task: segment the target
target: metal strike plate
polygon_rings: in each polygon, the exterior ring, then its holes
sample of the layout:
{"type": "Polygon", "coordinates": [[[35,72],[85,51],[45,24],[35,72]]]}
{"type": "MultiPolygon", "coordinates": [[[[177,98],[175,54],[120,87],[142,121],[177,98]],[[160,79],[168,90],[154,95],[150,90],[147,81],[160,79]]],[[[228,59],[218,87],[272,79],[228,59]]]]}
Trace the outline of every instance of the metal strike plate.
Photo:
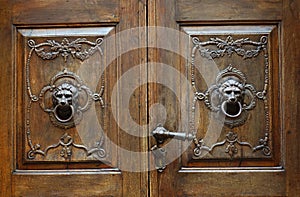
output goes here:
{"type": "Polygon", "coordinates": [[[158,145],[154,145],[151,149],[152,152],[154,156],[155,160],[155,166],[158,171],[159,172],[163,172],[163,171],[166,167],[166,155],[167,153],[165,149],[157,146],[158,145]]]}

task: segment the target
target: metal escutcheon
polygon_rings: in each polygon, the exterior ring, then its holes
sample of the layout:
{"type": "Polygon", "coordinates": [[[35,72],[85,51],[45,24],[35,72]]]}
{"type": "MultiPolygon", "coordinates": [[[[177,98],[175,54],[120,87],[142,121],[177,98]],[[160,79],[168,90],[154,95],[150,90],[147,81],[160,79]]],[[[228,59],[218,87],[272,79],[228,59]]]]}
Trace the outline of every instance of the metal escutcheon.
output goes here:
{"type": "Polygon", "coordinates": [[[186,140],[190,140],[188,141],[195,139],[195,136],[189,133],[181,132],[173,132],[169,131],[162,126],[158,125],[151,133],[151,135],[156,139],[156,143],[158,143],[152,147],[151,150],[154,156],[155,162],[155,166],[158,171],[159,172],[163,172],[163,171],[166,167],[167,160],[166,157],[167,155],[167,151],[162,147],[160,146],[169,138],[171,138],[184,141],[186,140]]]}

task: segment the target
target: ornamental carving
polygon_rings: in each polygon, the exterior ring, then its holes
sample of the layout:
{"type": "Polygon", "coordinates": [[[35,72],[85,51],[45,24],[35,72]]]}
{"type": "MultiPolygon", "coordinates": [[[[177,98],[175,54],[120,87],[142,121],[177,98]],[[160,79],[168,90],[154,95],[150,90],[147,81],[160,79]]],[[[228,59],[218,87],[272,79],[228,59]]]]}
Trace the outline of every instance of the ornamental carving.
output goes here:
{"type": "Polygon", "coordinates": [[[206,146],[204,140],[202,139],[198,140],[200,141],[195,141],[194,156],[195,159],[199,158],[203,153],[203,152],[207,152],[212,154],[214,149],[221,146],[227,145],[224,151],[227,154],[232,158],[238,153],[238,147],[237,145],[241,146],[245,146],[249,148],[254,152],[261,150],[262,154],[266,156],[270,156],[271,154],[271,150],[269,146],[268,145],[269,138],[268,133],[265,133],[265,137],[260,139],[259,141],[259,145],[255,146],[252,145],[248,142],[246,142],[240,141],[237,134],[231,131],[227,133],[226,137],[227,138],[220,142],[215,143],[211,146],[206,146]]]}
{"type": "Polygon", "coordinates": [[[253,85],[246,83],[246,77],[242,72],[235,68],[230,65],[228,67],[220,72],[216,78],[215,84],[211,86],[208,90],[203,93],[199,92],[196,92],[196,98],[199,100],[203,100],[208,108],[214,112],[218,113],[221,117],[225,116],[224,124],[231,128],[239,126],[245,123],[247,119],[248,115],[247,111],[251,110],[255,107],[256,97],[256,91],[253,85]],[[244,98],[247,96],[250,100],[247,104],[244,98]]]}
{"type": "Polygon", "coordinates": [[[29,47],[33,49],[39,57],[45,60],[49,60],[57,58],[60,54],[63,58],[66,63],[68,57],[70,56],[74,58],[81,59],[79,60],[83,61],[87,59],[91,56],[97,51],[99,51],[102,55],[102,49],[101,51],[100,45],[102,44],[103,40],[102,38],[98,38],[95,42],[91,42],[89,41],[85,38],[79,38],[73,41],[69,41],[66,37],[60,42],[58,42],[54,40],[48,40],[44,43],[36,44],[34,40],[29,40],[28,43],[29,47]],[[83,49],[82,45],[87,45],[91,47],[87,49],[83,49]]]}
{"type": "Polygon", "coordinates": [[[60,72],[51,79],[50,84],[43,87],[39,95],[39,99],[40,105],[43,110],[49,114],[51,122],[56,126],[66,129],[73,127],[79,123],[82,118],[82,113],[88,110],[93,100],[97,97],[101,104],[104,105],[102,97],[104,91],[102,89],[99,94],[92,92],[75,73],[70,72],[65,69],[60,72]],[[48,98],[48,100],[45,99],[48,98]]]}
{"type": "MultiPolygon", "coordinates": [[[[259,139],[259,145],[255,146],[248,142],[244,142],[240,141],[237,134],[231,131],[226,135],[226,139],[220,142],[218,142],[209,147],[205,145],[203,138],[198,139],[194,139],[195,148],[194,149],[194,158],[199,159],[204,151],[208,152],[212,154],[215,147],[222,146],[226,144],[225,153],[229,154],[232,159],[238,151],[237,145],[242,146],[248,146],[254,152],[261,150],[264,156],[271,156],[271,150],[268,144],[269,140],[269,111],[267,94],[269,85],[269,59],[267,47],[268,41],[268,37],[264,35],[260,37],[258,41],[255,41],[248,38],[243,38],[235,39],[229,35],[224,39],[217,37],[212,37],[207,41],[203,41],[197,37],[193,37],[192,41],[194,45],[192,50],[191,73],[191,83],[194,89],[194,95],[195,95],[192,107],[192,116],[195,121],[195,117],[196,101],[203,101],[206,107],[222,120],[224,119],[224,125],[231,129],[245,124],[248,118],[248,112],[254,109],[258,100],[263,101],[264,107],[265,127],[264,138],[259,139]],[[197,54],[209,60],[212,60],[216,58],[228,57],[229,58],[234,54],[245,59],[255,58],[262,53],[264,60],[263,66],[264,68],[264,73],[263,90],[256,90],[254,86],[246,81],[246,74],[229,64],[226,68],[218,73],[214,84],[204,91],[197,89],[197,82],[195,79],[195,58],[197,54]]],[[[191,125],[192,134],[196,136],[196,131],[194,127],[194,123],[192,120],[191,125]]]]}
{"type": "Polygon", "coordinates": [[[196,37],[193,38],[193,42],[199,51],[201,56],[205,57],[209,59],[219,58],[224,56],[226,55],[230,56],[234,53],[238,55],[243,57],[244,59],[256,57],[266,46],[267,42],[267,38],[266,36],[262,36],[258,42],[250,40],[249,38],[243,38],[235,40],[231,37],[233,36],[228,36],[227,38],[223,40],[223,39],[217,37],[213,38],[211,38],[207,41],[202,42],[196,37]],[[216,46],[217,49],[212,49],[207,47],[210,46],[216,46]],[[252,49],[246,49],[245,46],[250,46],[254,48],[252,49]]]}
{"type": "Polygon", "coordinates": [[[50,145],[43,150],[41,150],[41,146],[38,144],[34,145],[32,149],[28,152],[28,158],[32,160],[33,159],[35,158],[37,154],[44,155],[42,156],[47,156],[49,150],[54,149],[61,147],[60,154],[60,156],[67,160],[68,159],[69,161],[71,157],[73,153],[72,148],[82,149],[86,154],[86,156],[94,155],[95,158],[104,158],[106,155],[106,151],[102,148],[104,143],[104,139],[102,136],[101,138],[97,143],[96,141],[96,146],[90,149],[83,145],[74,143],[74,139],[67,133],[63,134],[65,135],[62,135],[58,143],[50,145]]]}
{"type": "Polygon", "coordinates": [[[69,71],[66,67],[51,78],[50,83],[43,86],[38,95],[32,91],[30,74],[32,57],[35,53],[40,58],[44,60],[53,60],[60,56],[63,58],[65,63],[67,62],[69,57],[83,61],[90,57],[98,51],[102,56],[103,54],[101,47],[103,40],[102,38],[97,38],[95,42],[88,41],[86,38],[78,38],[72,41],[65,37],[62,41],[50,40],[37,44],[33,39],[28,40],[28,45],[30,48],[25,67],[26,75],[26,88],[29,98],[27,107],[26,130],[27,141],[30,149],[27,155],[27,159],[35,159],[36,153],[46,157],[49,150],[61,147],[60,156],[66,159],[70,159],[72,155],[72,148],[76,148],[83,149],[86,153],[87,156],[92,155],[102,158],[106,156],[105,150],[102,148],[104,141],[103,136],[97,143],[96,141],[97,146],[93,148],[89,148],[83,145],[76,144],[71,136],[66,133],[60,138],[58,143],[49,146],[42,150],[40,144],[34,144],[31,137],[31,121],[30,117],[32,105],[38,103],[43,111],[49,114],[50,120],[54,126],[61,128],[65,130],[73,127],[80,123],[84,112],[88,110],[93,102],[99,102],[103,109],[104,105],[103,97],[104,89],[104,80],[102,75],[101,88],[99,93],[91,91],[80,78],[77,74],[69,71]]]}

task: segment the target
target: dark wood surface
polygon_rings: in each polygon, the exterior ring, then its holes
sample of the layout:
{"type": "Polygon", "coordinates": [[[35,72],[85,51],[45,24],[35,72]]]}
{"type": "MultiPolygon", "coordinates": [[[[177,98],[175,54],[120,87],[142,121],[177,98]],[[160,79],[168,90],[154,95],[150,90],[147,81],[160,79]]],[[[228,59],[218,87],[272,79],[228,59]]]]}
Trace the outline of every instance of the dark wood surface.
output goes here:
{"type": "Polygon", "coordinates": [[[2,1],[3,5],[0,11],[1,21],[0,23],[1,35],[0,43],[7,46],[6,50],[2,50],[1,66],[2,70],[6,77],[1,77],[1,93],[2,97],[0,99],[1,106],[3,110],[3,114],[0,119],[1,125],[1,131],[0,154],[6,159],[0,163],[1,187],[1,196],[10,196],[12,187],[11,184],[11,175],[14,161],[13,156],[14,156],[13,149],[13,134],[16,126],[13,117],[16,115],[13,109],[14,99],[13,92],[14,82],[13,57],[12,51],[14,47],[10,44],[11,42],[11,36],[13,31],[11,27],[11,1],[2,1]]]}
{"type": "MultiPolygon", "coordinates": [[[[7,45],[7,50],[3,50],[1,64],[6,77],[1,78],[2,95],[1,104],[7,112],[1,119],[1,147],[0,152],[6,159],[0,164],[1,182],[1,196],[146,196],[148,192],[148,186],[147,171],[133,173],[122,170],[134,163],[133,168],[144,168],[147,164],[147,158],[133,158],[128,154],[123,155],[118,147],[132,151],[136,150],[147,151],[147,138],[132,137],[118,127],[118,123],[112,112],[112,106],[122,101],[122,96],[118,95],[112,99],[112,92],[120,76],[135,65],[141,64],[146,61],[146,49],[138,49],[127,54],[118,54],[131,40],[130,36],[134,36],[136,41],[135,46],[145,45],[146,39],[146,28],[141,28],[138,34],[132,35],[126,34],[116,38],[116,34],[130,28],[146,25],[146,7],[142,1],[132,1],[10,1],[1,1],[1,43],[7,45]],[[81,122],[80,127],[65,129],[55,127],[49,119],[49,115],[41,110],[38,103],[32,103],[30,115],[25,112],[29,104],[29,99],[26,89],[26,64],[30,48],[27,43],[30,39],[35,40],[36,44],[54,40],[59,43],[65,38],[72,41],[78,38],[85,38],[93,43],[97,37],[110,37],[110,41],[101,45],[103,52],[103,57],[96,53],[86,61],[79,61],[69,56],[66,62],[60,56],[52,60],[44,60],[33,53],[30,63],[30,76],[32,91],[37,95],[45,85],[50,84],[50,79],[65,67],[80,76],[85,83],[95,91],[99,91],[101,84],[101,75],[94,76],[102,70],[101,62],[109,64],[104,71],[105,90],[103,97],[105,101],[104,109],[97,103],[92,104],[93,110],[88,110],[81,122]],[[72,155],[69,161],[64,159],[60,155],[61,147],[49,150],[46,156],[37,154],[35,159],[29,159],[27,154],[30,149],[26,135],[26,124],[29,115],[30,120],[32,143],[41,145],[41,150],[57,143],[62,135],[66,132],[74,139],[74,143],[90,147],[100,135],[97,125],[98,120],[107,136],[104,147],[107,154],[107,164],[88,157],[80,149],[72,148],[72,155]],[[80,66],[89,66],[90,70],[79,70],[80,66]],[[97,112],[97,116],[90,115],[97,112]]],[[[145,124],[146,104],[145,106],[146,87],[139,87],[138,95],[131,103],[134,108],[131,113],[136,118],[137,124],[145,124]]],[[[141,71],[137,76],[137,80],[145,77],[146,71],[141,71]]],[[[115,108],[115,114],[120,114],[121,108],[115,108]]],[[[126,117],[122,117],[123,124],[127,124],[126,117]]],[[[118,90],[125,84],[118,84],[118,90]]]]}
{"type": "Polygon", "coordinates": [[[299,120],[299,99],[300,99],[298,86],[299,82],[299,74],[300,65],[299,67],[300,54],[298,48],[300,41],[299,34],[300,24],[299,26],[300,19],[299,15],[300,11],[300,1],[284,1],[283,8],[284,12],[282,24],[283,28],[282,33],[283,37],[282,44],[282,54],[283,56],[281,73],[282,71],[282,88],[283,92],[280,96],[282,100],[282,111],[283,117],[282,121],[284,139],[286,144],[283,150],[283,154],[285,155],[285,159],[287,182],[286,180],[287,194],[289,196],[297,196],[300,192],[300,188],[299,184],[300,180],[300,156],[299,152],[300,146],[297,142],[300,138],[298,130],[300,126],[299,120]]]}
{"type": "MultiPolygon", "coordinates": [[[[300,3],[296,0],[244,0],[240,1],[230,0],[219,1],[209,0],[148,0],[75,1],[41,0],[19,1],[1,0],[0,5],[0,36],[1,56],[0,101],[1,105],[0,132],[0,196],[149,196],[154,197],[165,196],[300,196],[300,163],[299,104],[300,100],[298,86],[299,81],[300,11],[300,3]],[[184,145],[180,140],[169,144],[167,158],[175,158],[162,173],[155,170],[153,154],[136,156],[135,152],[148,152],[156,142],[153,137],[140,137],[130,135],[127,130],[120,128],[119,121],[128,126],[132,120],[139,125],[145,125],[137,131],[143,134],[152,131],[160,122],[167,130],[186,132],[190,130],[190,108],[193,94],[184,82],[185,78],[190,79],[190,61],[167,48],[177,50],[189,57],[193,46],[190,40],[183,39],[177,35],[159,35],[159,28],[149,28],[153,26],[165,27],[206,40],[213,36],[223,38],[230,34],[235,38],[249,37],[254,40],[263,35],[268,35],[269,72],[270,84],[267,95],[269,104],[268,112],[270,116],[270,146],[273,152],[270,157],[244,149],[238,149],[239,153],[244,150],[242,155],[237,154],[232,160],[224,152],[225,146],[214,150],[213,154],[201,159],[193,159],[193,142],[181,156],[177,157],[184,145]],[[104,164],[93,159],[82,156],[82,151],[74,152],[73,161],[69,162],[51,152],[48,157],[38,157],[34,162],[25,157],[29,149],[26,139],[26,108],[28,104],[24,68],[29,50],[26,42],[33,37],[40,42],[53,38],[60,40],[66,37],[75,38],[71,31],[64,30],[77,28],[112,28],[105,34],[82,36],[92,40],[99,36],[113,37],[113,42],[103,44],[104,62],[114,59],[105,70],[105,91],[104,95],[105,110],[97,109],[96,114],[103,114],[104,119],[99,121],[104,125],[104,131],[110,140],[104,145],[109,154],[109,164],[104,164]],[[135,73],[134,83],[147,80],[151,82],[140,86],[131,95],[129,104],[130,118],[122,107],[128,104],[121,93],[112,99],[114,89],[119,93],[127,90],[128,84],[119,83],[121,77],[137,65],[148,63],[148,67],[142,66],[135,73]],[[150,62],[159,62],[176,70],[177,75],[170,75],[170,71],[150,62]],[[120,37],[114,36],[124,30],[141,26],[137,32],[133,31],[120,37]],[[140,48],[121,54],[128,46],[143,46],[140,48]],[[158,81],[171,81],[170,86],[166,86],[158,81]],[[62,32],[62,35],[52,35],[55,30],[62,32]],[[145,169],[141,172],[129,172],[137,169],[145,169]],[[162,42],[168,46],[157,48],[162,42]],[[188,114],[188,122],[181,122],[188,114]],[[124,154],[123,150],[129,150],[129,154],[124,154]],[[165,41],[171,38],[175,39],[170,42],[165,41]],[[114,114],[118,116],[116,120],[114,114]]],[[[221,71],[232,61],[247,77],[247,83],[253,84],[260,90],[263,86],[264,71],[262,67],[263,57],[246,60],[234,55],[216,61],[221,71]]],[[[233,129],[246,141],[255,144],[264,131],[266,124],[264,117],[265,110],[262,101],[258,99],[256,108],[250,111],[250,118],[241,126],[233,129]]],[[[32,136],[35,141],[44,144],[54,144],[61,135],[61,129],[54,127],[49,120],[49,116],[37,105],[31,110],[35,111],[32,136]],[[46,129],[54,131],[43,134],[38,131],[46,129]]],[[[36,58],[32,62],[32,78],[36,93],[62,68],[63,59],[44,63],[36,58]],[[33,69],[42,64],[43,69],[33,69]]],[[[203,102],[199,102],[196,121],[200,123],[197,132],[197,139],[204,135],[209,122],[208,111],[203,102]]],[[[75,136],[76,143],[84,144],[76,129],[70,129],[69,133],[75,136]]],[[[197,76],[198,88],[202,90],[207,89],[202,77],[197,76]]],[[[230,129],[224,126],[218,141],[222,140],[230,129]]],[[[91,131],[94,127],[92,123],[83,122],[84,127],[91,131]]],[[[74,61],[71,67],[75,71],[79,64],[74,61]]]]}
{"type": "MultiPolygon", "coordinates": [[[[268,111],[270,119],[270,146],[273,152],[270,158],[253,154],[251,150],[248,154],[246,149],[238,149],[240,155],[232,159],[224,158],[224,147],[215,148],[212,153],[201,159],[192,159],[193,153],[193,142],[187,151],[178,159],[167,165],[166,169],[161,174],[153,170],[150,174],[152,196],[218,196],[298,196],[300,187],[295,183],[299,174],[299,159],[296,153],[299,147],[296,142],[298,124],[296,120],[298,107],[297,102],[297,90],[286,86],[296,87],[297,81],[299,52],[295,49],[291,51],[294,46],[291,42],[296,43],[299,38],[299,33],[295,33],[299,27],[299,5],[294,1],[230,1],[196,1],[150,1],[149,24],[153,26],[159,26],[170,27],[197,37],[203,41],[208,41],[212,37],[221,37],[225,38],[229,35],[239,38],[244,37],[255,39],[262,35],[260,28],[274,28],[268,33],[269,76],[270,82],[267,95],[269,104],[268,111]],[[286,80],[288,75],[291,80],[286,80]],[[294,172],[292,176],[288,173],[294,172]]],[[[223,127],[218,142],[224,139],[226,131],[232,130],[242,136],[242,141],[247,141],[255,144],[255,139],[262,134],[266,125],[263,103],[257,100],[255,109],[250,111],[250,118],[241,126],[230,129],[223,127]]],[[[230,63],[247,75],[247,81],[260,89],[262,88],[264,71],[260,57],[250,60],[244,60],[234,55],[229,58],[225,54],[224,58],[214,59],[220,71],[230,63]]],[[[178,109],[176,98],[173,93],[162,93],[160,85],[156,85],[155,93],[150,93],[150,98],[158,100],[164,98],[166,108],[174,117],[168,116],[164,126],[171,131],[189,130],[188,124],[178,128],[183,114],[173,109],[178,109]],[[172,110],[167,109],[169,105],[174,106],[172,110]],[[177,119],[177,123],[171,121],[177,119]],[[167,102],[165,96],[169,97],[167,102]],[[173,113],[178,113],[176,117],[173,113]]],[[[166,63],[174,67],[187,77],[190,73],[189,68],[191,60],[180,59],[176,54],[165,51],[154,52],[150,50],[149,59],[166,63]]],[[[203,103],[199,102],[195,119],[199,124],[196,136],[203,137],[207,131],[210,118],[207,114],[210,112],[203,103]]],[[[181,102],[189,108],[187,91],[181,84],[181,102]]],[[[196,76],[197,88],[205,91],[208,87],[201,76],[196,76]]],[[[181,142],[171,148],[167,154],[176,154],[181,142]]],[[[191,53],[192,44],[181,47],[191,53]]],[[[209,66],[209,61],[202,61],[200,67],[204,68],[206,62],[209,66]]],[[[150,39],[159,40],[155,35],[150,33],[150,39]]],[[[174,75],[175,87],[180,79],[174,75]]],[[[153,68],[149,68],[150,73],[154,73],[153,68]]],[[[179,43],[185,45],[185,39],[179,43]]]]}
{"type": "Polygon", "coordinates": [[[233,0],[225,0],[221,2],[217,0],[209,0],[201,1],[201,3],[197,0],[186,1],[182,0],[177,0],[177,12],[176,19],[179,21],[214,21],[235,21],[239,20],[250,21],[273,20],[281,20],[282,14],[282,1],[280,0],[262,1],[264,2],[253,0],[242,0],[237,2],[233,0]]]}

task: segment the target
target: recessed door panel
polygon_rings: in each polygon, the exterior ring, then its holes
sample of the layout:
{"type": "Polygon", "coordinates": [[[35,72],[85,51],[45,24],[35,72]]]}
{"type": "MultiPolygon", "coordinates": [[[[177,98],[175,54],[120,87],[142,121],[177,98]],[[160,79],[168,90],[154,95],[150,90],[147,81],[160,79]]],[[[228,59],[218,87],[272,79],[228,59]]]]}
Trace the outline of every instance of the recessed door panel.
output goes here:
{"type": "Polygon", "coordinates": [[[191,130],[196,137],[187,157],[190,162],[201,163],[201,165],[213,165],[211,161],[224,160],[222,164],[218,163],[217,165],[232,166],[241,166],[280,165],[281,150],[280,146],[280,130],[278,126],[278,102],[276,98],[278,86],[278,41],[278,28],[274,25],[240,26],[231,25],[223,26],[181,27],[191,37],[190,50],[191,63],[187,66],[189,69],[188,73],[194,92],[194,99],[191,103],[191,130]],[[203,164],[205,160],[211,162],[203,164]]]}
{"type": "Polygon", "coordinates": [[[21,28],[17,29],[18,41],[17,50],[24,55],[19,60],[18,72],[22,73],[18,82],[23,91],[19,91],[19,105],[22,116],[19,116],[21,125],[18,136],[18,143],[22,144],[18,150],[18,165],[21,169],[31,164],[36,164],[47,161],[47,168],[51,168],[51,164],[58,163],[64,165],[72,163],[85,162],[101,165],[105,163],[111,163],[112,159],[116,154],[112,155],[112,149],[109,145],[107,131],[104,127],[105,125],[107,94],[107,88],[109,84],[105,84],[107,75],[105,71],[106,53],[114,53],[107,49],[103,40],[115,31],[113,26],[108,27],[66,28],[21,28]]]}

